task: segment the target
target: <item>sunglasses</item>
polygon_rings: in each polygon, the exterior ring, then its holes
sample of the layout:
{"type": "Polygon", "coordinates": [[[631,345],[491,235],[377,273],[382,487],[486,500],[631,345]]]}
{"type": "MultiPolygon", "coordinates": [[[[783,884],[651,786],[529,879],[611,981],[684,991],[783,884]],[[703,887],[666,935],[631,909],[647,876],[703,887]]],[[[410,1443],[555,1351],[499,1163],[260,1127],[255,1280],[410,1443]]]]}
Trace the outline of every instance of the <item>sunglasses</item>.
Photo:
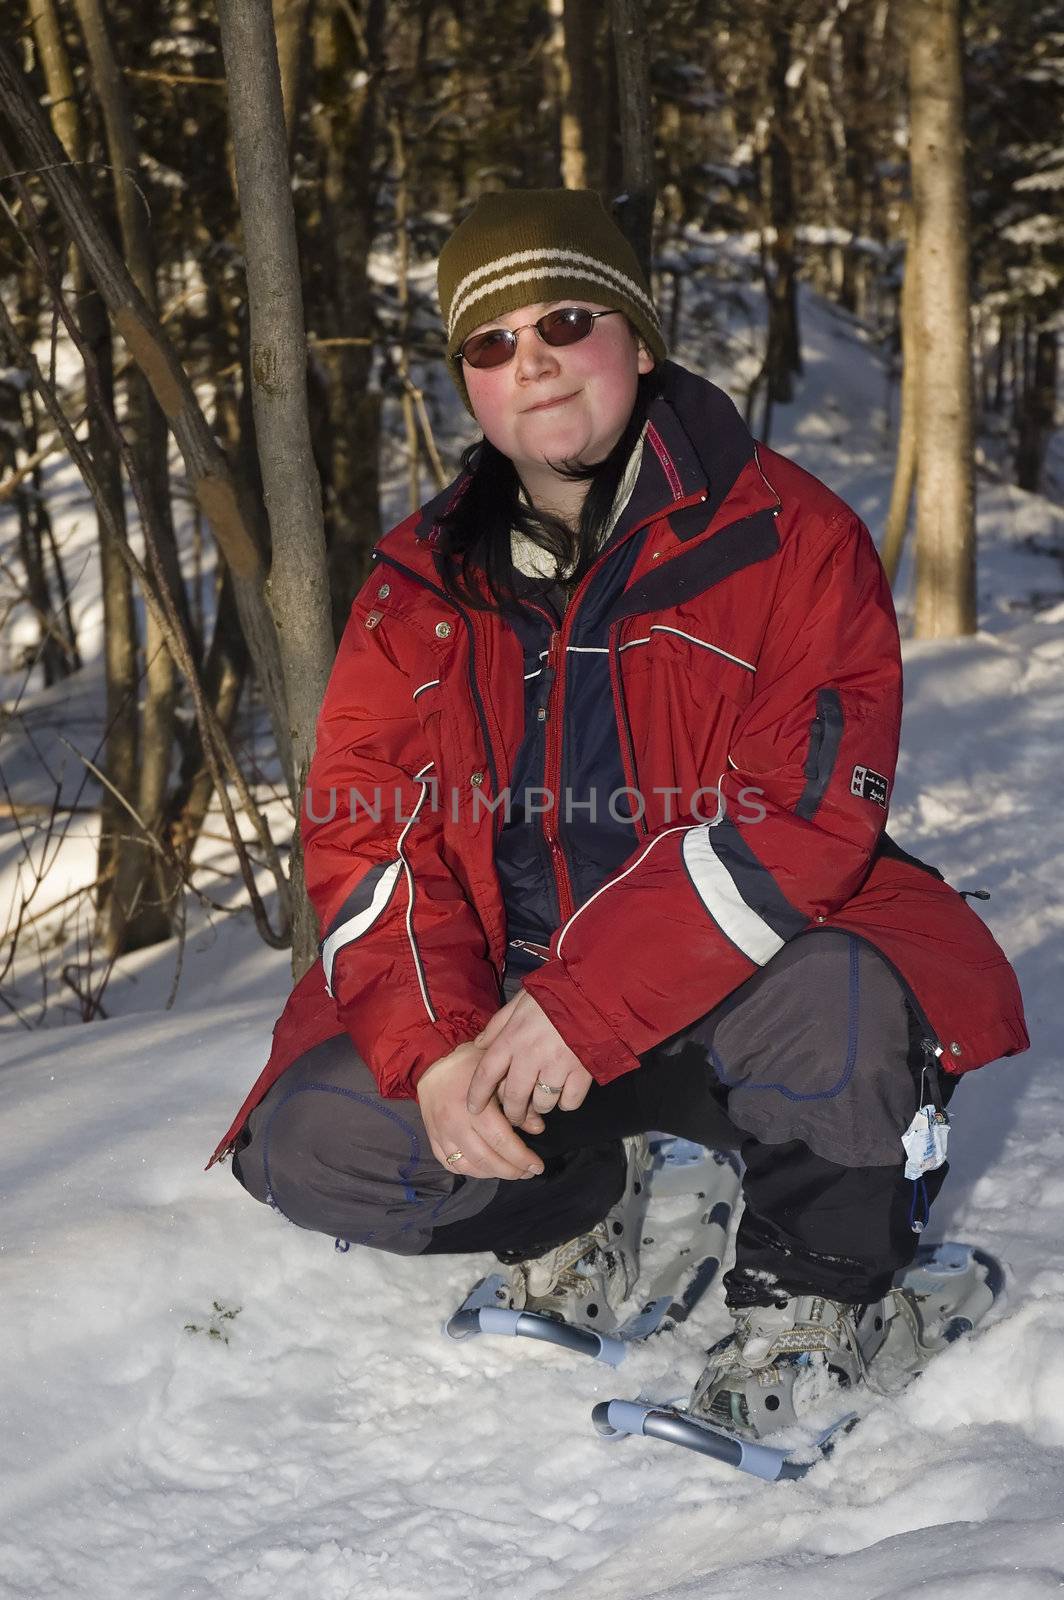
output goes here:
{"type": "Polygon", "coordinates": [[[503,366],[511,360],[517,349],[519,333],[528,327],[534,328],[543,342],[552,347],[571,346],[591,335],[597,318],[621,313],[617,310],[593,312],[580,307],[564,307],[547,313],[534,322],[515,329],[496,328],[472,335],[464,341],[455,358],[476,369],[489,369],[503,366]]]}

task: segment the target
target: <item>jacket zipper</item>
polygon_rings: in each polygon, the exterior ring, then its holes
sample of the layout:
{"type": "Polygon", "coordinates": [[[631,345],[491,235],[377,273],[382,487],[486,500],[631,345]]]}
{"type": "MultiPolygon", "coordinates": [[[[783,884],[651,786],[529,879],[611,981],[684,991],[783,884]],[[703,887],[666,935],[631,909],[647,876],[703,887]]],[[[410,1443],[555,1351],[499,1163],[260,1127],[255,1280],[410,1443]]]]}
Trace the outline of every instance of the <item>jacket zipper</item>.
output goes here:
{"type": "MultiPolygon", "coordinates": [[[[554,684],[557,676],[557,646],[560,629],[555,615],[532,600],[526,600],[525,604],[545,620],[549,626],[548,647],[542,669],[536,704],[537,719],[545,725],[544,748],[543,786],[549,791],[548,775],[550,770],[551,731],[552,725],[551,704],[554,684]]],[[[559,924],[565,918],[562,911],[563,881],[568,884],[568,874],[563,851],[555,829],[551,827],[557,806],[552,805],[543,816],[537,847],[554,884],[559,910],[559,924]]],[[[522,941],[510,941],[520,945],[522,941]]]]}
{"type": "MultiPolygon", "coordinates": [[[[547,732],[544,786],[558,802],[562,772],[562,740],[566,679],[566,648],[582,598],[603,563],[615,554],[620,547],[649,525],[701,500],[704,496],[700,492],[684,498],[642,520],[630,529],[621,541],[605,550],[586,574],[569,602],[560,630],[551,631],[547,662],[551,677],[547,701],[541,703],[546,711],[547,732]]],[[[545,815],[543,830],[556,883],[561,927],[574,915],[576,905],[568,865],[557,827],[557,807],[556,803],[545,815]]],[[[620,737],[622,763],[634,789],[635,770],[626,708],[623,697],[614,690],[614,711],[620,737]]],[[[644,818],[635,823],[636,835],[647,832],[644,818]]],[[[614,672],[611,661],[611,686],[614,672]]]]}
{"type": "Polygon", "coordinates": [[[565,628],[551,632],[545,671],[551,674],[546,702],[546,732],[544,785],[553,801],[543,816],[543,833],[547,846],[558,895],[560,924],[572,915],[575,905],[568,865],[559,836],[557,822],[562,760],[562,710],[564,705],[565,673],[561,673],[561,686],[559,690],[558,664],[561,636],[565,628]],[[552,707],[551,702],[556,698],[558,702],[552,707]]]}

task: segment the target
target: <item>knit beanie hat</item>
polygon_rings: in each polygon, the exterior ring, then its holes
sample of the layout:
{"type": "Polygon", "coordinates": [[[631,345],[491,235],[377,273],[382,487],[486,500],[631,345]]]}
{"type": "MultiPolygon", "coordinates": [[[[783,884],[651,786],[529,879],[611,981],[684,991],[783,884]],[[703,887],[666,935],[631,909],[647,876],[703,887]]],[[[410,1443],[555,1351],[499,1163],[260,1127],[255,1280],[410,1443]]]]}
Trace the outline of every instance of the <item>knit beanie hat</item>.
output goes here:
{"type": "Polygon", "coordinates": [[[448,369],[468,410],[472,411],[465,385],[462,362],[454,359],[465,338],[476,327],[531,303],[574,297],[624,312],[659,363],[666,357],[666,347],[649,287],[631,246],[593,191],[564,189],[526,189],[486,193],[445,243],[438,262],[438,295],[447,332],[448,369]]]}

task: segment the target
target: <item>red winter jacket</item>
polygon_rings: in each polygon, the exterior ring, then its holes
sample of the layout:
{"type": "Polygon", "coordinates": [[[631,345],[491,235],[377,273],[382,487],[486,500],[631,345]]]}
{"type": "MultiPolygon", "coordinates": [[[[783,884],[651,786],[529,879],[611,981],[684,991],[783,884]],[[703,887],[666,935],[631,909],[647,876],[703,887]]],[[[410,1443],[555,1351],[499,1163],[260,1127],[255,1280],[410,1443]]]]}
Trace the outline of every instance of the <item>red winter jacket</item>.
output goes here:
{"type": "MultiPolygon", "coordinates": [[[[721,390],[668,363],[662,396],[653,403],[636,494],[647,511],[626,532],[650,527],[609,628],[609,677],[627,782],[645,801],[638,848],[584,905],[574,906],[555,812],[543,818],[563,917],[545,963],[523,980],[587,1070],[602,1084],[638,1066],[639,1055],[710,1010],[799,933],[823,925],[865,937],[894,965],[954,1074],[1028,1048],[1015,974],[984,924],[961,896],[883,835],[898,746],[902,693],[899,641],[890,592],[869,534],[853,512],[813,476],[754,441],[721,390]]],[[[322,707],[302,826],[308,891],[322,924],[323,954],[294,990],[276,1026],[270,1060],[215,1154],[224,1153],[253,1106],[286,1067],[313,1045],[346,1030],[387,1096],[410,1097],[427,1066],[479,1031],[498,1007],[506,949],[505,913],[493,856],[503,814],[496,809],[524,732],[523,656],[515,631],[496,615],[460,607],[443,591],[433,554],[434,523],[462,482],[379,541],[375,569],[355,600],[322,707]]],[[[558,672],[550,694],[546,787],[558,793],[566,673],[558,672]]],[[[581,583],[550,646],[554,662],[564,661],[567,637],[595,569],[581,583]]]]}

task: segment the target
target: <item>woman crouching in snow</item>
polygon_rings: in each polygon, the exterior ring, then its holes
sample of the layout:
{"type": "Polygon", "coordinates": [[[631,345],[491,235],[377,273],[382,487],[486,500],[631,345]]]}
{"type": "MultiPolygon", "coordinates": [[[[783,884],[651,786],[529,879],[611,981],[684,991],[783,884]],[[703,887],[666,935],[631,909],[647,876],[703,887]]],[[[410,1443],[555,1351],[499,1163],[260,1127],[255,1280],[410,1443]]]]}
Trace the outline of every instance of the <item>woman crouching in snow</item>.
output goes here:
{"type": "Polygon", "coordinates": [[[902,683],[898,634],[889,590],[867,529],[842,501],[808,473],[755,441],[723,391],[667,359],[655,307],[633,252],[592,193],[517,190],[485,196],[445,244],[438,270],[450,372],[483,433],[451,487],[380,540],[372,574],[355,599],[322,709],[302,824],[307,883],[322,929],[321,957],[288,999],[266,1068],[222,1143],[244,1188],[301,1226],[402,1255],[493,1250],[508,1267],[512,1304],[581,1319],[593,1302],[601,1330],[636,1286],[648,1129],[740,1150],[745,1204],[726,1292],[737,1325],[696,1386],[696,1408],[757,1434],[762,1416],[748,1399],[771,1364],[788,1394],[795,1350],[812,1351],[859,1382],[865,1310],[910,1260],[946,1167],[907,1179],[901,1139],[926,1095],[943,1105],[961,1073],[1027,1047],[1018,989],[1005,957],[966,901],[884,834],[899,737],[902,683]]]}

